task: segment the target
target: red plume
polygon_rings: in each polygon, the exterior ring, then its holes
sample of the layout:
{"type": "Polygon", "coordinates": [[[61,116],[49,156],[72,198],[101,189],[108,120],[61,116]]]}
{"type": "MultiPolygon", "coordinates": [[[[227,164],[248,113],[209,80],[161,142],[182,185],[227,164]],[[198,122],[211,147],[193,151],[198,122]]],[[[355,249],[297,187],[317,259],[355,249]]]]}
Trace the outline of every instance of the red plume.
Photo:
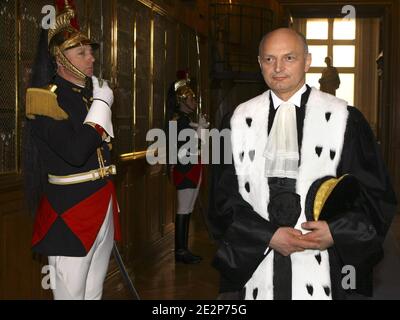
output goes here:
{"type": "Polygon", "coordinates": [[[186,70],[179,70],[176,72],[176,76],[178,80],[185,80],[183,79],[187,80],[189,77],[189,72],[186,68],[186,70]]]}
{"type": "MultiPolygon", "coordinates": [[[[80,30],[79,24],[78,23],[76,7],[73,0],[67,0],[68,1],[68,3],[74,11],[75,12],[75,16],[74,18],[70,20],[70,25],[77,30],[80,30]]],[[[65,7],[65,0],[55,0],[56,8],[57,12],[59,13],[63,11],[65,7]]]]}

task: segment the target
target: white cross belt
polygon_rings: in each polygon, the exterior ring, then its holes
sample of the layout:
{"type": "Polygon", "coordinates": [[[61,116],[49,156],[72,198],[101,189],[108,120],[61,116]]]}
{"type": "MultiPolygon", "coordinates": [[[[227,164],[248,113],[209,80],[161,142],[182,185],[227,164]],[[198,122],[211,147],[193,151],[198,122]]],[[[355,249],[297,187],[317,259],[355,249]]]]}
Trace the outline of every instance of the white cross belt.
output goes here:
{"type": "Polygon", "coordinates": [[[82,183],[86,182],[93,181],[112,175],[116,175],[116,165],[111,165],[106,167],[93,170],[86,172],[64,176],[59,176],[48,174],[48,180],[50,184],[61,185],[66,185],[82,183]]]}

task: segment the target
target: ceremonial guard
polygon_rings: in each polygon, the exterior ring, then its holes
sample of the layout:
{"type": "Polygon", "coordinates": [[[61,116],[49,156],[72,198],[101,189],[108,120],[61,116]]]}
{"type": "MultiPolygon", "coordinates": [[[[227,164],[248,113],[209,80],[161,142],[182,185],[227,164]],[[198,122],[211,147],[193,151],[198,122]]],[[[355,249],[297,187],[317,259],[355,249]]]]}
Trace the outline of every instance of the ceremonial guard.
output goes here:
{"type": "Polygon", "coordinates": [[[178,79],[169,90],[167,105],[167,120],[176,122],[177,132],[177,137],[179,137],[179,133],[186,129],[192,130],[196,141],[192,150],[186,148],[189,138],[184,141],[169,141],[169,148],[174,147],[177,151],[178,159],[177,164],[170,165],[170,171],[173,182],[177,190],[177,198],[178,202],[177,211],[175,222],[175,261],[187,264],[193,264],[198,263],[203,259],[199,256],[195,255],[188,249],[189,227],[190,219],[198,194],[201,182],[202,166],[198,149],[199,145],[198,140],[201,136],[201,130],[207,128],[208,124],[204,116],[200,115],[198,122],[194,122],[192,118],[198,107],[195,94],[190,86],[190,80],[186,71],[178,71],[177,74],[178,79]],[[190,158],[196,161],[182,161],[186,157],[190,158]]]}
{"type": "Polygon", "coordinates": [[[32,87],[27,90],[26,101],[27,133],[29,145],[24,147],[34,156],[30,161],[35,163],[35,167],[25,166],[25,174],[28,178],[34,176],[34,172],[40,171],[39,176],[45,174],[45,181],[38,189],[39,178],[26,187],[32,187],[32,198],[36,193],[40,196],[38,205],[33,208],[36,212],[32,242],[33,251],[48,257],[50,268],[55,274],[50,276],[54,299],[100,299],[114,240],[120,239],[118,208],[114,186],[110,177],[116,174],[116,167],[110,163],[110,138],[114,137],[111,115],[111,109],[113,102],[113,93],[106,82],[93,76],[94,51],[98,46],[79,30],[72,1],[57,1],[57,15],[55,29],[42,30],[41,41],[35,66],[32,87]]]}

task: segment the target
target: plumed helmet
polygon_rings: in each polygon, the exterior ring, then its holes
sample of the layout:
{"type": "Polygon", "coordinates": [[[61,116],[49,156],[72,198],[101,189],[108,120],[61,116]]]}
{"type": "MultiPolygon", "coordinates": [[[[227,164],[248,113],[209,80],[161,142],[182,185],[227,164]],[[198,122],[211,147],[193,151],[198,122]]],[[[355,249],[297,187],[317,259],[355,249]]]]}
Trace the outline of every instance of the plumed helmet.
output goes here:
{"type": "Polygon", "coordinates": [[[174,88],[178,102],[182,102],[188,98],[189,97],[195,98],[195,94],[189,85],[190,80],[188,79],[181,79],[183,80],[176,81],[174,85],[174,88]]]}
{"type": "Polygon", "coordinates": [[[48,44],[49,50],[52,56],[58,59],[61,64],[70,71],[78,78],[84,80],[86,79],[86,75],[69,61],[64,54],[64,51],[78,46],[91,45],[95,50],[100,46],[89,39],[86,35],[79,31],[79,26],[77,20],[75,7],[72,0],[56,0],[57,16],[55,26],[48,31],[48,44]]]}

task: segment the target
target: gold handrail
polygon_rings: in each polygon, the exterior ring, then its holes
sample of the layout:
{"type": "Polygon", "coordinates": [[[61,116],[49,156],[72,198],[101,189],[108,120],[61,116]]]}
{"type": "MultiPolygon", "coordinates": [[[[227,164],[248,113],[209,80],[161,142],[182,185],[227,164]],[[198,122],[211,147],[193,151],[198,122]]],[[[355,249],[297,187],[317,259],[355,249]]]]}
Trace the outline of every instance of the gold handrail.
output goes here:
{"type": "Polygon", "coordinates": [[[128,153],[122,154],[119,156],[119,160],[123,162],[126,162],[134,160],[142,159],[146,158],[147,151],[148,152],[154,156],[158,156],[158,149],[149,149],[143,151],[128,153]]]}
{"type": "Polygon", "coordinates": [[[120,161],[125,162],[141,159],[142,159],[146,157],[147,150],[143,151],[136,152],[121,154],[119,157],[120,161]]]}

